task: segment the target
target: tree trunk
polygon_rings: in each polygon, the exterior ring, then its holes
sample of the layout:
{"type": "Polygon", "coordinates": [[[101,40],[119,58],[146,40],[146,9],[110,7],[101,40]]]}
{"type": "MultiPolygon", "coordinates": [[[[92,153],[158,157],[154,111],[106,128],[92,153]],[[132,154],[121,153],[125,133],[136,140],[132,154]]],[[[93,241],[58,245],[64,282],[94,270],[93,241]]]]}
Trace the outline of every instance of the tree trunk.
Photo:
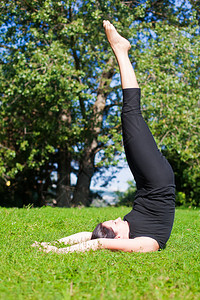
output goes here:
{"type": "MultiPolygon", "coordinates": [[[[60,146],[58,154],[58,170],[57,174],[58,178],[57,187],[57,199],[56,199],[58,208],[59,207],[70,207],[71,205],[71,182],[70,178],[71,170],[71,153],[69,152],[67,144],[63,145],[65,146],[61,145],[60,146]]],[[[60,126],[64,126],[69,127],[71,126],[71,115],[70,110],[66,109],[63,109],[60,113],[60,126]]]]}
{"type": "Polygon", "coordinates": [[[60,149],[59,151],[58,166],[58,170],[57,174],[58,174],[57,194],[57,206],[60,207],[70,207],[71,205],[71,195],[70,178],[71,164],[70,153],[66,150],[68,149],[60,149]]]}
{"type": "Polygon", "coordinates": [[[103,118],[103,113],[106,105],[107,89],[109,88],[114,72],[114,60],[112,56],[108,62],[106,67],[102,74],[100,81],[99,87],[97,93],[97,97],[93,107],[93,116],[91,124],[92,124],[88,135],[89,136],[86,141],[86,146],[84,151],[84,155],[79,165],[79,171],[78,178],[73,197],[73,205],[82,204],[86,206],[90,204],[89,196],[91,179],[94,174],[95,169],[94,164],[95,155],[97,151],[98,147],[97,139],[98,135],[101,131],[103,118]]]}
{"type": "Polygon", "coordinates": [[[94,173],[94,165],[95,151],[94,151],[97,146],[97,141],[94,139],[89,148],[88,147],[86,152],[85,150],[85,155],[81,161],[80,163],[79,170],[78,178],[73,197],[73,205],[77,206],[81,204],[85,206],[89,206],[90,204],[89,196],[90,190],[90,185],[92,177],[94,173]]]}

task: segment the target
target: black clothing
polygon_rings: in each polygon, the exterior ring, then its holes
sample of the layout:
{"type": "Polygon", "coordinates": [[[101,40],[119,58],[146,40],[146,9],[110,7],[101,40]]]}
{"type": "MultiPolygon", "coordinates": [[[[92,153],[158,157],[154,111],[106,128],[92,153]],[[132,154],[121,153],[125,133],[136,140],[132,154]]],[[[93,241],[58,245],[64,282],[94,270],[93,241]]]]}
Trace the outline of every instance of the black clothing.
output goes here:
{"type": "Polygon", "coordinates": [[[129,223],[130,231],[129,237],[132,238],[144,236],[150,237],[156,240],[161,248],[164,248],[166,243],[170,236],[174,220],[175,204],[175,190],[174,173],[169,163],[158,149],[154,139],[149,129],[142,116],[140,108],[140,89],[136,88],[123,89],[122,127],[124,145],[127,161],[135,179],[137,190],[132,211],[123,218],[129,223]]]}

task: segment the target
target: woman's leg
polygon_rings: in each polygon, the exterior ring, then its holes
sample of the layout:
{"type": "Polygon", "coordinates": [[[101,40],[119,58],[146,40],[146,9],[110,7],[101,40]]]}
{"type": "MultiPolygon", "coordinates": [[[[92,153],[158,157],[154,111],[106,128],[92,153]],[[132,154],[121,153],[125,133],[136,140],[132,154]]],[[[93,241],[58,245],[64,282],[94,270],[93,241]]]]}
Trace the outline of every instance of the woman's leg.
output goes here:
{"type": "Polygon", "coordinates": [[[140,91],[133,68],[128,56],[128,51],[130,48],[130,44],[128,41],[118,34],[114,26],[108,21],[104,21],[103,24],[108,40],[112,48],[118,62],[120,71],[121,81],[123,92],[122,125],[124,145],[126,155],[129,166],[134,176],[136,183],[138,189],[144,188],[149,189],[159,188],[170,184],[174,184],[174,176],[171,167],[165,158],[158,149],[154,139],[149,129],[142,116],[140,109],[140,91]]]}
{"type": "Polygon", "coordinates": [[[103,21],[103,25],[109,42],[118,62],[120,72],[122,89],[131,88],[139,88],[135,74],[131,63],[128,56],[128,51],[130,50],[131,46],[129,41],[124,38],[120,35],[118,33],[113,25],[108,21],[103,21]]]}

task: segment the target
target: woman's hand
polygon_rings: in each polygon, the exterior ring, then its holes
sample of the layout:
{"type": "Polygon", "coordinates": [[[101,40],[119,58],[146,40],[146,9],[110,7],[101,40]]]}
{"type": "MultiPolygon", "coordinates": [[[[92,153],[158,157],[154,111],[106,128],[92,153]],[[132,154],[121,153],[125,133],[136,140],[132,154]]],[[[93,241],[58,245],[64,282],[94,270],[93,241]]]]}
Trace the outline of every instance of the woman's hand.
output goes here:
{"type": "Polygon", "coordinates": [[[47,253],[52,252],[56,252],[57,254],[59,249],[57,247],[53,246],[52,246],[48,243],[44,242],[40,243],[36,241],[30,246],[35,247],[36,247],[41,251],[43,251],[47,253]]]}
{"type": "Polygon", "coordinates": [[[41,243],[40,243],[36,241],[32,244],[32,247],[36,247],[41,251],[48,253],[51,252],[60,253],[79,252],[83,252],[91,250],[95,251],[96,250],[103,248],[103,245],[102,240],[104,239],[98,239],[94,240],[90,240],[86,242],[80,243],[69,247],[63,248],[58,248],[54,246],[52,246],[48,243],[43,242],[41,243]]]}

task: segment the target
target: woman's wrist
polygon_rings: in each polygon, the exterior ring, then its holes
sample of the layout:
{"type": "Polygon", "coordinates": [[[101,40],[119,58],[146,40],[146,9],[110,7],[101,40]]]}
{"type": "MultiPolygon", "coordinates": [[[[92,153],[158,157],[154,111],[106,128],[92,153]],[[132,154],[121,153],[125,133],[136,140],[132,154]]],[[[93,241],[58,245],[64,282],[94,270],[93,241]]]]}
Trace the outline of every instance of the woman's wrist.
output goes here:
{"type": "Polygon", "coordinates": [[[63,248],[66,250],[59,249],[61,250],[60,253],[75,252],[83,252],[91,250],[95,251],[103,248],[103,244],[102,240],[104,239],[96,239],[92,240],[78,244],[71,246],[67,248],[63,248]]]}

